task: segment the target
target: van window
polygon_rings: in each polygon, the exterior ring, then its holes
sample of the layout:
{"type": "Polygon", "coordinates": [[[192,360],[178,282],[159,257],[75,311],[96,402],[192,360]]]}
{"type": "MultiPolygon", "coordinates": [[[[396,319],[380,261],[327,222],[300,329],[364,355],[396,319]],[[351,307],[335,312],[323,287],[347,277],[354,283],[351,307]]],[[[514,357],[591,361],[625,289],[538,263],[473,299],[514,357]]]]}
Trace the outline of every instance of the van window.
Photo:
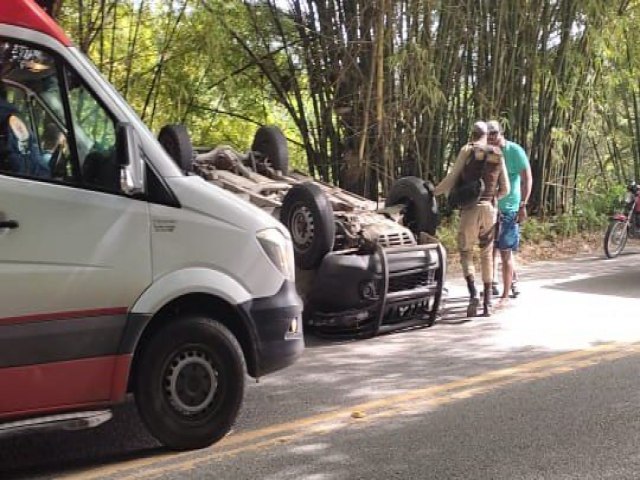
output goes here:
{"type": "Polygon", "coordinates": [[[10,42],[0,42],[1,77],[0,88],[0,172],[14,175],[47,179],[72,180],[70,166],[70,153],[67,145],[66,130],[60,118],[64,118],[61,95],[57,80],[57,71],[54,59],[46,53],[36,48],[10,42]]]}
{"type": "Polygon", "coordinates": [[[116,122],[78,75],[49,53],[34,47],[0,39],[0,173],[61,182],[116,193],[121,193],[121,170],[115,158],[116,122]],[[72,126],[67,122],[70,117],[72,126]]]}
{"type": "Polygon", "coordinates": [[[69,101],[72,119],[74,123],[74,131],[82,175],[83,183],[110,191],[117,192],[121,191],[120,180],[120,168],[115,156],[116,130],[114,121],[101,104],[75,73],[66,69],[67,83],[70,87],[69,94],[69,101]]]}

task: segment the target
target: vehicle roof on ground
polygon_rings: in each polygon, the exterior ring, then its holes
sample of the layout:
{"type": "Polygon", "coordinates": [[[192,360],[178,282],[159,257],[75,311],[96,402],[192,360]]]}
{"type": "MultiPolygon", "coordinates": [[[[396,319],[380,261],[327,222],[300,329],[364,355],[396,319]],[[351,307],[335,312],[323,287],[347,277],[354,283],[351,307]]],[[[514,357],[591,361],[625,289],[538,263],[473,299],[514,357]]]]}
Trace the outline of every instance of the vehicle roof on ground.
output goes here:
{"type": "Polygon", "coordinates": [[[72,43],[63,31],[58,25],[44,10],[31,0],[4,0],[0,2],[0,24],[12,25],[38,31],[48,35],[56,39],[66,46],[71,46],[72,43]]]}

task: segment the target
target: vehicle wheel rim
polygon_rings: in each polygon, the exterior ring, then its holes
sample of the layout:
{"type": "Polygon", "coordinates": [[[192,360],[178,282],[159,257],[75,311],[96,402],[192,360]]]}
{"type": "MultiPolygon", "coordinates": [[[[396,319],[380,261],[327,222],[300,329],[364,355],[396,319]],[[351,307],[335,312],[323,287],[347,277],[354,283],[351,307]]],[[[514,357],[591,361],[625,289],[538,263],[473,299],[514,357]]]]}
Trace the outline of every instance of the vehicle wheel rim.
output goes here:
{"type": "Polygon", "coordinates": [[[301,205],[294,208],[291,215],[290,226],[289,230],[290,230],[294,244],[299,251],[306,251],[312,243],[315,229],[312,212],[305,206],[301,205]]]}
{"type": "Polygon", "coordinates": [[[205,352],[193,349],[177,353],[169,363],[165,373],[165,393],[170,403],[177,412],[186,416],[195,416],[207,412],[212,406],[214,397],[218,388],[218,374],[211,359],[205,352]]]}
{"type": "Polygon", "coordinates": [[[618,254],[623,247],[626,236],[626,225],[621,222],[617,222],[614,226],[609,237],[609,248],[611,253],[618,254]]]}

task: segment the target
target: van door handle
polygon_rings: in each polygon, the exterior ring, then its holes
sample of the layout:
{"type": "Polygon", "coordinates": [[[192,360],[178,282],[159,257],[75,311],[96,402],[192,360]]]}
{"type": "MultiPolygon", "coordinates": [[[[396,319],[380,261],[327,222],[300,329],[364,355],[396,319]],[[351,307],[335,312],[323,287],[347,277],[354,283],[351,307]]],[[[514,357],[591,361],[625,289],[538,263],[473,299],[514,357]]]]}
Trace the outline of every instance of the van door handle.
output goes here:
{"type": "Polygon", "coordinates": [[[19,227],[19,223],[17,221],[13,220],[7,220],[3,221],[0,221],[0,229],[15,229],[19,227]]]}

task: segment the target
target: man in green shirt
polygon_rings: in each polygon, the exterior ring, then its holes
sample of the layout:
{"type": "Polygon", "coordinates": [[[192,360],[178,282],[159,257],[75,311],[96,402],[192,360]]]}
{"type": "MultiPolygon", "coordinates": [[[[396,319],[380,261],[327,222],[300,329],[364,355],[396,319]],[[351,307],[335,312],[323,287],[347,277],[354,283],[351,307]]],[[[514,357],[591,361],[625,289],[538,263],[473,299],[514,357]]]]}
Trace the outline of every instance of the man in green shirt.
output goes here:
{"type": "Polygon", "coordinates": [[[504,156],[511,188],[509,193],[498,201],[499,217],[499,231],[495,246],[500,252],[502,263],[503,291],[500,300],[501,304],[507,303],[509,296],[509,291],[513,289],[514,296],[516,296],[514,254],[518,250],[520,239],[519,225],[526,220],[527,215],[526,208],[531,191],[532,183],[532,176],[530,164],[526,153],[522,147],[516,143],[505,139],[499,122],[495,121],[488,122],[488,143],[500,147],[504,156]]]}

